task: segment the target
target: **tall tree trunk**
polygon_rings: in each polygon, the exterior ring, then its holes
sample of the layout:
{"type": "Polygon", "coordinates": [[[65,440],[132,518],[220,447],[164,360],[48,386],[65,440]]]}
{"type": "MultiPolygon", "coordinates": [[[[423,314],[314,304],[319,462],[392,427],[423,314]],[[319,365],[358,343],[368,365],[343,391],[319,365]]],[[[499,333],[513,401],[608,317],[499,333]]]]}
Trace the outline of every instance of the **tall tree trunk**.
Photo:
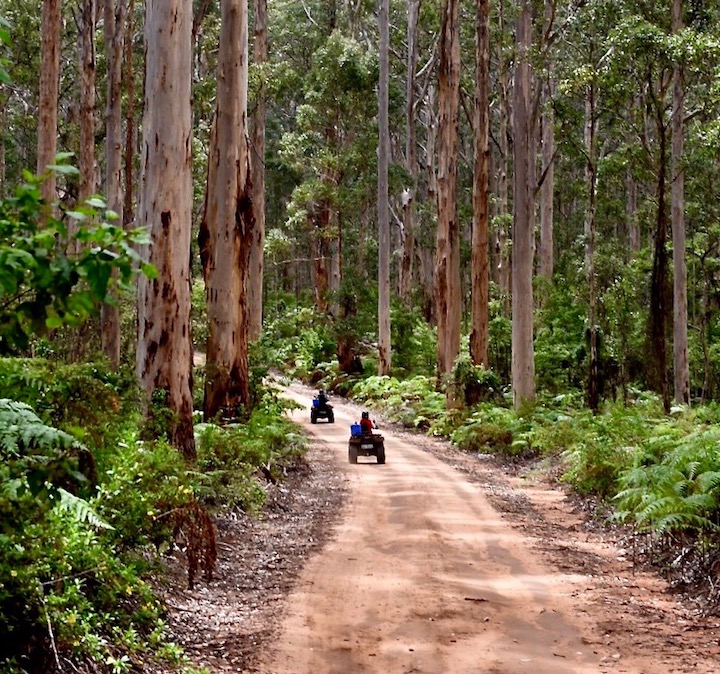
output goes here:
{"type": "Polygon", "coordinates": [[[127,13],[127,20],[124,57],[125,65],[124,77],[127,96],[126,117],[126,131],[124,153],[124,187],[123,224],[127,228],[133,220],[133,188],[134,180],[133,161],[135,154],[135,105],[134,100],[135,96],[133,58],[133,40],[135,0],[129,0],[129,5],[127,13]]]}
{"type": "MultiPolygon", "coordinates": [[[[627,242],[631,258],[641,249],[641,236],[638,215],[638,184],[630,162],[626,170],[625,185],[626,183],[626,218],[627,242]]],[[[634,94],[629,113],[631,121],[630,127],[635,126],[638,113],[638,96],[634,94]]],[[[632,140],[628,138],[628,144],[632,140]]]]}
{"type": "Polygon", "coordinates": [[[221,7],[222,20],[218,58],[216,118],[211,140],[206,198],[201,230],[201,247],[206,287],[209,326],[204,407],[205,418],[209,420],[219,415],[231,419],[251,409],[249,382],[247,280],[254,224],[247,117],[248,47],[247,0],[223,0],[221,7]]]}
{"type": "Polygon", "coordinates": [[[378,367],[378,375],[389,375],[391,370],[390,279],[390,238],[388,174],[390,145],[389,128],[389,33],[388,0],[379,0],[378,11],[379,35],[379,63],[378,110],[379,142],[378,149],[378,195],[377,199],[378,217],[378,353],[379,360],[378,367]]]}
{"type": "MultiPolygon", "coordinates": [[[[79,183],[79,202],[83,203],[94,194],[96,189],[95,170],[95,89],[96,55],[95,48],[96,0],[83,0],[81,9],[79,51],[80,77],[79,143],[78,168],[80,172],[79,183]]],[[[69,245],[77,252],[76,240],[71,235],[69,245]]]]}
{"type": "MultiPolygon", "coordinates": [[[[108,207],[118,214],[119,223],[123,223],[122,164],[122,99],[121,92],[125,20],[125,0],[105,0],[104,17],[104,29],[107,71],[106,138],[106,195],[108,207]]],[[[101,339],[103,353],[115,368],[120,362],[120,319],[118,305],[114,303],[104,303],[101,312],[101,339]]]]}
{"type": "Polygon", "coordinates": [[[167,430],[168,440],[188,458],[194,458],[192,383],[192,356],[190,330],[190,289],[189,266],[192,208],[191,142],[191,46],[192,0],[147,0],[145,24],[145,98],[143,123],[142,178],[138,222],[148,229],[152,241],[148,261],[157,268],[157,279],[140,278],[139,287],[137,369],[139,378],[152,404],[148,412],[152,418],[154,405],[164,404],[172,413],[167,430]]]}
{"type": "Polygon", "coordinates": [[[489,228],[489,38],[489,0],[477,0],[476,25],[476,60],[474,118],[474,154],[475,158],[473,188],[472,286],[472,331],[470,337],[470,352],[473,363],[488,367],[489,315],[489,252],[488,248],[489,228]]]}
{"type": "MultiPolygon", "coordinates": [[[[37,173],[43,175],[48,165],[54,164],[57,151],[57,124],[60,66],[61,0],[43,0],[42,11],[41,58],[39,86],[37,173]]],[[[50,174],[41,187],[41,195],[49,204],[56,199],[56,180],[54,174],[50,174]]]]}
{"type": "MultiPolygon", "coordinates": [[[[439,109],[438,190],[437,195],[438,217],[436,273],[436,302],[438,325],[438,369],[441,376],[450,373],[459,350],[460,342],[461,302],[459,249],[460,243],[457,209],[457,172],[460,70],[459,0],[444,0],[440,45],[439,80],[439,109]]],[[[449,390],[448,403],[454,397],[449,390]]]]}
{"type": "MultiPolygon", "coordinates": [[[[508,182],[510,150],[508,138],[509,121],[511,117],[510,107],[509,80],[508,65],[500,41],[498,42],[499,73],[498,77],[499,97],[499,119],[498,142],[499,147],[498,186],[498,227],[495,234],[494,257],[494,277],[502,295],[505,299],[505,310],[509,316],[510,310],[511,257],[508,242],[508,233],[509,193],[508,182]]],[[[504,34],[507,29],[504,14],[504,5],[501,1],[498,6],[499,34],[504,34]]]]}
{"type": "Polygon", "coordinates": [[[514,404],[517,409],[526,401],[536,398],[533,335],[533,246],[534,158],[531,153],[532,143],[532,127],[530,115],[530,70],[529,53],[531,45],[531,9],[529,0],[520,0],[516,34],[516,58],[514,92],[514,200],[512,270],[512,384],[514,404]]]}
{"type": "MultiPolygon", "coordinates": [[[[680,404],[688,404],[690,399],[689,379],[688,344],[687,272],[685,257],[684,181],[683,153],[684,149],[684,78],[682,66],[676,66],[673,73],[672,149],[672,164],[671,211],[673,250],[674,286],[673,345],[674,373],[674,400],[680,404]]],[[[673,0],[672,11],[673,32],[677,33],[683,29],[682,8],[682,0],[673,0]]]]}
{"type": "Polygon", "coordinates": [[[585,176],[588,202],[585,217],[585,233],[586,241],[585,260],[588,283],[589,327],[589,369],[587,398],[589,408],[594,412],[598,411],[599,404],[598,339],[596,324],[596,282],[594,264],[596,221],[596,188],[597,182],[596,159],[596,138],[597,134],[596,111],[596,89],[592,82],[588,87],[585,109],[586,113],[584,138],[585,142],[586,162],[585,176]]]}
{"type": "Polygon", "coordinates": [[[417,34],[419,8],[420,0],[408,0],[407,39],[407,62],[405,111],[406,127],[405,165],[411,180],[411,185],[403,195],[403,246],[399,285],[399,295],[406,304],[411,300],[415,253],[416,204],[418,179],[417,148],[417,131],[415,107],[416,97],[415,93],[417,61],[418,57],[417,34]]]}
{"type": "Polygon", "coordinates": [[[670,393],[667,369],[667,326],[669,311],[668,253],[666,246],[668,224],[666,208],[667,135],[662,102],[665,96],[661,93],[653,103],[658,136],[657,140],[659,147],[657,190],[658,209],[654,242],[654,252],[651,282],[650,323],[651,356],[649,360],[649,372],[652,388],[661,395],[665,411],[670,412],[670,393]]]}
{"type": "MultiPolygon", "coordinates": [[[[254,341],[260,339],[262,328],[265,226],[265,147],[266,87],[263,83],[259,89],[250,121],[252,150],[251,159],[253,199],[253,207],[255,223],[250,254],[248,282],[249,331],[249,340],[254,341]]],[[[253,58],[255,64],[261,66],[268,61],[267,0],[254,0],[254,25],[253,58]]]]}
{"type": "MultiPolygon", "coordinates": [[[[425,100],[425,104],[422,108],[420,115],[425,128],[426,138],[424,153],[424,170],[428,203],[432,203],[437,199],[438,191],[438,178],[436,168],[437,161],[438,131],[438,120],[436,112],[436,88],[432,82],[428,84],[425,100]]],[[[427,321],[437,323],[436,290],[437,283],[435,277],[435,255],[436,251],[427,246],[417,245],[416,250],[416,257],[421,268],[418,281],[422,295],[422,301],[423,313],[427,321]]]]}
{"type": "Polygon", "coordinates": [[[321,313],[327,313],[329,306],[328,300],[330,279],[329,258],[329,244],[330,208],[328,204],[320,203],[310,215],[312,246],[312,260],[314,297],[316,309],[321,313]]]}
{"type": "Polygon", "coordinates": [[[553,88],[552,75],[549,75],[548,80],[543,85],[542,140],[541,144],[543,173],[540,200],[540,235],[539,258],[539,275],[550,283],[553,277],[554,265],[554,162],[555,149],[554,128],[554,118],[552,105],[553,95],[553,88]]]}

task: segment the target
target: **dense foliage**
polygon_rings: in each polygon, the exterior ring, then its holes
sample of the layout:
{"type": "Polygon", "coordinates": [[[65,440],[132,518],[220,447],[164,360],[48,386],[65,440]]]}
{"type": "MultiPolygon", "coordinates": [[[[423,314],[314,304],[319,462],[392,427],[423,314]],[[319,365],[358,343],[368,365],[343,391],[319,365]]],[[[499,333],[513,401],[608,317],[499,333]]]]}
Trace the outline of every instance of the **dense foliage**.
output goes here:
{"type": "Polygon", "coordinates": [[[163,442],[139,439],[140,399],[133,378],[124,372],[112,372],[102,365],[66,365],[34,359],[0,359],[0,387],[16,400],[0,399],[0,612],[4,636],[0,643],[0,669],[5,672],[50,671],[57,662],[87,662],[92,671],[130,672],[138,661],[159,660],[188,672],[180,649],[167,640],[163,620],[164,610],[149,582],[161,571],[162,555],[170,551],[177,536],[184,536],[190,582],[211,574],[215,554],[211,510],[222,507],[240,507],[253,513],[262,507],[269,481],[280,479],[304,451],[304,442],[283,414],[284,404],[268,389],[246,425],[222,428],[206,425],[198,427],[198,465],[187,465],[177,451],[163,442]]]}

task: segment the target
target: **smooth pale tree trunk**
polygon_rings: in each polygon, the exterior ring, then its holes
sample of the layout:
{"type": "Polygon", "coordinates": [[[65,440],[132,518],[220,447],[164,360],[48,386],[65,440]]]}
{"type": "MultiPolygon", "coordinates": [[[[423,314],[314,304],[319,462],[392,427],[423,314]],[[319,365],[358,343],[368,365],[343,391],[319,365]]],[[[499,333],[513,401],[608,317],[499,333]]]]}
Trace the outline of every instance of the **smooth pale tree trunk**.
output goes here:
{"type": "Polygon", "coordinates": [[[192,356],[190,330],[190,289],[189,266],[192,214],[191,137],[191,46],[192,0],[147,0],[145,20],[145,98],[143,122],[142,171],[138,224],[147,227],[152,241],[149,252],[149,262],[157,268],[157,279],[141,278],[139,283],[137,373],[151,404],[148,411],[152,419],[155,405],[163,405],[172,412],[167,429],[168,440],[188,458],[194,458],[192,382],[192,356]]]}
{"type": "MultiPolygon", "coordinates": [[[[48,166],[54,164],[57,151],[57,128],[60,60],[61,0],[43,0],[42,9],[42,22],[38,114],[38,134],[37,171],[38,175],[43,174],[48,166]]],[[[50,174],[41,187],[41,195],[49,204],[56,199],[56,180],[54,174],[50,174]]]]}
{"type": "Polygon", "coordinates": [[[416,73],[418,56],[417,35],[419,7],[420,0],[408,0],[407,39],[407,62],[405,116],[406,120],[405,165],[411,180],[411,185],[403,195],[403,249],[400,270],[399,295],[405,303],[410,303],[413,289],[415,250],[416,206],[418,175],[417,150],[417,130],[415,106],[416,102],[416,73]]]}
{"type": "MultiPolygon", "coordinates": [[[[121,93],[125,19],[125,0],[104,0],[104,31],[107,69],[106,136],[106,197],[108,207],[118,215],[118,224],[123,223],[122,166],[122,97],[121,93]]],[[[120,319],[118,305],[114,303],[104,303],[101,312],[101,340],[103,353],[112,365],[116,367],[120,361],[120,319]]]]}
{"type": "Polygon", "coordinates": [[[221,26],[218,57],[216,114],[210,149],[207,191],[200,237],[206,288],[209,331],[208,335],[204,408],[205,419],[234,418],[249,412],[251,405],[249,385],[247,279],[254,222],[250,173],[250,151],[247,126],[248,38],[247,0],[223,0],[221,7],[221,26]]]}
{"type": "Polygon", "coordinates": [[[588,300],[589,308],[588,314],[589,328],[589,369],[587,398],[589,407],[593,412],[597,412],[599,405],[598,354],[598,341],[596,323],[596,281],[594,264],[595,260],[596,211],[597,161],[596,157],[597,133],[596,108],[596,91],[595,86],[592,82],[588,87],[585,108],[586,117],[584,135],[586,159],[585,175],[587,194],[587,206],[584,225],[586,242],[585,259],[589,296],[588,300]]]}
{"type": "MultiPolygon", "coordinates": [[[[263,84],[259,90],[250,120],[252,153],[251,158],[253,209],[255,217],[255,225],[250,253],[248,284],[249,329],[249,340],[256,341],[260,338],[262,329],[265,227],[265,160],[266,88],[263,84]]],[[[268,61],[267,0],[254,0],[254,25],[253,58],[255,64],[261,66],[268,61]]]]}
{"type": "Polygon", "coordinates": [[[124,74],[125,88],[127,93],[125,142],[124,153],[124,186],[123,225],[127,227],[133,222],[134,217],[133,213],[135,138],[135,94],[133,60],[133,40],[135,0],[129,0],[127,15],[124,60],[125,69],[124,74]]]}
{"type": "MultiPolygon", "coordinates": [[[[688,404],[690,399],[688,345],[687,273],[685,255],[684,181],[683,153],[684,149],[684,78],[683,69],[677,65],[673,73],[672,144],[672,160],[671,213],[673,246],[674,290],[673,341],[674,377],[674,398],[677,403],[688,404]]],[[[683,29],[682,8],[682,0],[673,0],[672,11],[673,32],[679,32],[683,29]]]]}
{"type": "MultiPolygon", "coordinates": [[[[450,374],[460,347],[461,290],[460,285],[460,241],[457,208],[457,177],[460,65],[459,0],[446,0],[443,7],[440,47],[438,100],[439,106],[438,131],[439,141],[437,175],[437,196],[438,218],[436,264],[436,304],[438,327],[438,371],[441,376],[450,374]]],[[[448,405],[455,397],[448,386],[448,405]]]]}
{"type": "Polygon", "coordinates": [[[554,161],[555,150],[554,127],[554,118],[552,106],[553,92],[553,85],[550,77],[543,87],[542,138],[541,148],[542,154],[542,180],[540,198],[540,234],[539,257],[539,275],[548,281],[552,281],[554,266],[554,161]]]}
{"type": "Polygon", "coordinates": [[[378,375],[389,375],[391,371],[390,273],[390,233],[388,172],[390,147],[389,124],[389,33],[388,0],[379,0],[378,9],[379,39],[378,127],[379,125],[377,206],[378,224],[378,351],[378,375]]]}
{"type": "Polygon", "coordinates": [[[531,75],[529,57],[531,42],[531,9],[529,0],[520,0],[516,34],[516,58],[514,92],[514,200],[512,270],[512,385],[514,404],[517,409],[525,402],[536,398],[533,334],[533,290],[532,286],[533,260],[534,158],[531,153],[532,141],[532,127],[530,115],[530,85],[531,75]]]}
{"type": "Polygon", "coordinates": [[[472,331],[470,337],[470,354],[474,364],[488,367],[489,317],[489,158],[490,153],[489,142],[489,0],[477,0],[476,19],[476,61],[474,115],[474,151],[473,204],[472,267],[472,331]]]}

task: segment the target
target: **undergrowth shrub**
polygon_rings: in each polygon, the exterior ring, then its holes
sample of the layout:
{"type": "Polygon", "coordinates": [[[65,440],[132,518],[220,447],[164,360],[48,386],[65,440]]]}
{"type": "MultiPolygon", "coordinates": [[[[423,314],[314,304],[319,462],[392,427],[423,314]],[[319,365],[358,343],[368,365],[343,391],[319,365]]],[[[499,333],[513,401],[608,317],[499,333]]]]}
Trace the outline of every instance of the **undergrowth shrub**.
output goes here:
{"type": "Polygon", "coordinates": [[[493,372],[473,363],[467,350],[463,350],[461,354],[455,360],[452,373],[452,382],[457,396],[461,396],[465,406],[471,407],[479,403],[493,400],[498,401],[502,399],[501,382],[498,376],[493,372]]]}
{"type": "Polygon", "coordinates": [[[633,524],[639,531],[648,532],[659,537],[679,534],[702,538],[720,531],[720,432],[716,425],[695,429],[681,438],[677,438],[677,428],[673,434],[666,428],[657,428],[645,445],[644,450],[636,455],[634,464],[620,474],[619,481],[620,490],[615,499],[617,509],[615,519],[633,524]]]}
{"type": "Polygon", "coordinates": [[[358,381],[353,387],[351,393],[353,398],[360,402],[366,402],[380,411],[391,420],[397,421],[408,427],[427,429],[445,414],[445,395],[434,390],[434,382],[430,377],[419,375],[403,380],[392,377],[375,375],[358,381]]]}
{"type": "Polygon", "coordinates": [[[595,415],[585,409],[574,414],[574,421],[579,430],[577,439],[564,454],[567,469],[562,478],[581,494],[596,494],[605,499],[614,497],[619,488],[618,479],[621,473],[632,465],[643,441],[649,437],[651,429],[663,418],[657,399],[644,399],[628,407],[617,404],[609,404],[603,414],[595,415]]]}
{"type": "Polygon", "coordinates": [[[202,424],[197,427],[198,475],[198,497],[205,503],[212,506],[239,507],[246,511],[255,512],[263,506],[267,493],[265,487],[269,482],[276,482],[306,450],[305,440],[290,420],[281,414],[286,404],[269,391],[254,411],[246,424],[220,427],[212,424],[202,424]]]}
{"type": "Polygon", "coordinates": [[[98,447],[114,442],[117,430],[130,415],[139,408],[141,396],[134,374],[127,368],[113,370],[105,363],[67,364],[36,358],[0,358],[0,389],[5,397],[26,403],[32,407],[36,414],[50,425],[67,431],[87,445],[98,447]]]}
{"type": "Polygon", "coordinates": [[[69,434],[45,424],[26,404],[5,399],[0,402],[0,612],[7,637],[0,640],[0,666],[5,672],[50,671],[53,650],[102,664],[130,645],[127,634],[148,634],[154,629],[160,609],[141,577],[142,558],[135,556],[140,565],[119,554],[112,542],[118,533],[109,523],[112,513],[104,509],[90,479],[95,469],[88,452],[69,434]]]}
{"type": "Polygon", "coordinates": [[[324,318],[309,308],[295,309],[287,314],[276,314],[275,318],[265,324],[263,342],[264,359],[271,365],[294,377],[308,382],[318,366],[322,363],[331,363],[336,357],[336,342],[324,318]]]}

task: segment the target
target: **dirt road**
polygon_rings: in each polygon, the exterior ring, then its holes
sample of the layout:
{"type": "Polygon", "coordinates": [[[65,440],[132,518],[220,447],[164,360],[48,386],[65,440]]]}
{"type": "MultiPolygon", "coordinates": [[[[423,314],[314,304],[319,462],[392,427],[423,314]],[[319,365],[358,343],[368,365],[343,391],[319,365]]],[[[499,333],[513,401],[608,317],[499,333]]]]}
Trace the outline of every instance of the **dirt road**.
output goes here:
{"type": "Polygon", "coordinates": [[[269,674],[431,673],[442,674],[577,674],[607,672],[646,674],[720,671],[717,620],[692,620],[653,576],[635,575],[621,552],[580,530],[579,520],[559,492],[523,481],[508,482],[491,467],[484,469],[475,457],[459,458],[455,467],[419,445],[430,441],[380,428],[386,439],[387,464],[378,466],[373,458],[360,458],[357,465],[347,464],[347,433],[358,412],[336,404],[336,424],[309,424],[309,398],[297,391],[293,395],[305,408],[294,417],[336,457],[346,473],[351,495],[333,539],[307,563],[285,607],[281,633],[253,671],[269,674]],[[514,514],[493,507],[499,491],[509,492],[501,497],[521,505],[514,514]],[[473,461],[476,467],[468,472],[461,462],[473,461]]]}

